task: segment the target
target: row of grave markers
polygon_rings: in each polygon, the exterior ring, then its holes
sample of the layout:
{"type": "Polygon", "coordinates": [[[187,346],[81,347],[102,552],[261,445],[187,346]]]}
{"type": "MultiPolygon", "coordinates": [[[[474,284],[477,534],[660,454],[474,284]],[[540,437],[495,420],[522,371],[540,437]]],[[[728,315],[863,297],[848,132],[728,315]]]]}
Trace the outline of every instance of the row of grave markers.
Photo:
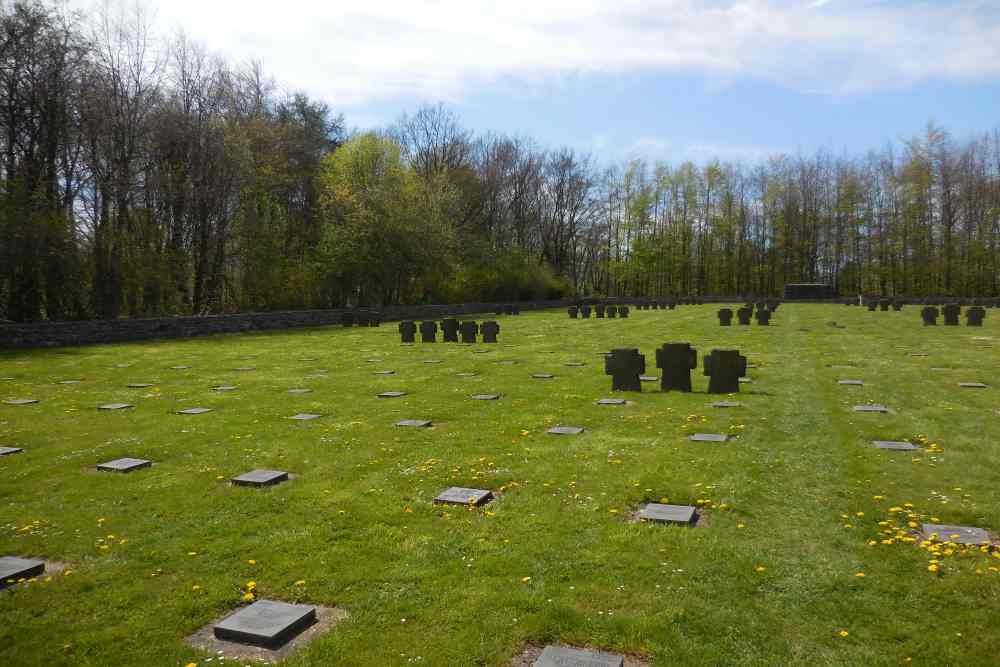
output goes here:
{"type": "MultiPolygon", "coordinates": [[[[660,381],[662,391],[692,392],[690,371],[697,368],[697,351],[688,343],[664,343],[655,353],[656,367],[662,370],[660,381]]],[[[704,357],[704,375],[710,377],[708,393],[739,393],[740,379],[746,377],[747,359],[736,350],[715,350],[704,357]]],[[[605,374],[612,376],[612,391],[641,392],[643,376],[646,371],[645,356],[636,348],[616,348],[605,357],[605,374]]]]}
{"type": "MultiPolygon", "coordinates": [[[[954,303],[945,305],[940,312],[937,307],[931,306],[925,306],[921,311],[921,318],[925,326],[935,326],[940,313],[944,315],[944,326],[958,326],[961,314],[961,305],[954,303]]],[[[967,326],[971,326],[982,327],[986,314],[986,310],[981,306],[974,306],[966,309],[966,322],[967,326]]]]}
{"type": "MultiPolygon", "coordinates": [[[[477,335],[481,334],[483,343],[497,343],[497,337],[500,331],[500,325],[494,321],[485,321],[480,325],[473,321],[459,321],[453,318],[447,318],[440,323],[443,342],[477,343],[477,335]]],[[[418,325],[412,321],[403,321],[397,326],[403,343],[414,343],[416,334],[419,329],[422,343],[435,343],[439,327],[437,321],[425,320],[418,325]]]]}

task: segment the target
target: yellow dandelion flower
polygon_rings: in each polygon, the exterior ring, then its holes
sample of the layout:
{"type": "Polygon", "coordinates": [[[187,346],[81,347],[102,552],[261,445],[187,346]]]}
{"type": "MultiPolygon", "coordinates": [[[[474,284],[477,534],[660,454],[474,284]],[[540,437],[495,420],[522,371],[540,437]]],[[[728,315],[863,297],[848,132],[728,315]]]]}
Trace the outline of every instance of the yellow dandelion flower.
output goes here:
{"type": "Polygon", "coordinates": [[[532,578],[529,576],[524,576],[526,577],[522,577],[521,580],[522,583],[526,583],[530,582],[532,578]]]}
{"type": "Polygon", "coordinates": [[[838,636],[842,638],[845,638],[849,636],[849,632],[845,629],[838,631],[838,636]]]}
{"type": "Polygon", "coordinates": [[[303,580],[297,580],[294,585],[300,587],[305,585],[307,581],[303,580]]]}

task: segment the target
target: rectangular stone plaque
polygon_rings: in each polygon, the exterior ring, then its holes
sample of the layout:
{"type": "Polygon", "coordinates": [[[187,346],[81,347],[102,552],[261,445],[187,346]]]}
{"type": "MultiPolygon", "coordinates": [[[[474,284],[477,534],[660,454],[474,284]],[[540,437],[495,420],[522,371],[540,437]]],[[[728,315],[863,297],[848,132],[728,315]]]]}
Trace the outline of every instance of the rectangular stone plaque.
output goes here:
{"type": "Polygon", "coordinates": [[[932,535],[937,534],[936,542],[950,542],[967,545],[982,545],[991,544],[991,540],[987,531],[981,528],[949,525],[931,524],[924,523],[922,527],[922,532],[927,539],[933,539],[932,535]]]}
{"type": "Polygon", "coordinates": [[[23,452],[23,448],[11,447],[0,447],[0,456],[5,456],[9,455],[23,452]]]}
{"type": "Polygon", "coordinates": [[[881,449],[903,451],[911,451],[920,449],[919,447],[908,442],[902,441],[887,441],[877,440],[872,442],[873,447],[881,449]]]}
{"type": "Polygon", "coordinates": [[[478,506],[485,504],[493,499],[493,495],[491,491],[487,490],[458,487],[450,487],[439,494],[434,500],[435,504],[469,505],[478,506]]]}
{"type": "Polygon", "coordinates": [[[564,364],[564,366],[569,367],[581,367],[585,366],[585,363],[581,362],[568,362],[564,364]]]}
{"type": "Polygon", "coordinates": [[[391,375],[395,374],[395,371],[391,370],[382,370],[374,372],[377,375],[391,375]]]}
{"type": "Polygon", "coordinates": [[[750,378],[745,377],[741,377],[737,379],[740,384],[753,384],[754,380],[750,378]]]}
{"type": "Polygon", "coordinates": [[[623,405],[627,403],[626,399],[616,398],[605,398],[597,401],[596,403],[599,405],[623,405]]]}
{"type": "Polygon", "coordinates": [[[440,364],[442,360],[438,359],[427,359],[429,360],[424,360],[423,363],[428,364],[440,364]]]}
{"type": "Polygon", "coordinates": [[[882,405],[873,404],[871,405],[857,405],[852,409],[856,412],[869,413],[889,413],[889,409],[882,405]]]}
{"type": "Polygon", "coordinates": [[[238,372],[244,372],[255,371],[257,367],[238,367],[234,369],[234,370],[238,372]]]}
{"type": "Polygon", "coordinates": [[[531,377],[535,379],[550,379],[554,378],[554,375],[547,373],[534,373],[531,377]]]}
{"type": "Polygon", "coordinates": [[[213,631],[215,637],[222,640],[271,648],[278,647],[286,643],[311,625],[316,621],[316,612],[314,607],[267,600],[259,600],[237,611],[214,626],[213,631]]]}
{"type": "Polygon", "coordinates": [[[183,370],[190,369],[191,367],[187,365],[180,365],[176,366],[172,366],[171,369],[174,370],[183,370]]]}
{"type": "Polygon", "coordinates": [[[234,391],[238,388],[235,386],[227,386],[218,386],[213,388],[212,391],[223,392],[227,392],[234,391]]]}
{"type": "Polygon", "coordinates": [[[500,365],[514,365],[518,362],[511,360],[503,360],[496,362],[500,365]]]}
{"type": "Polygon", "coordinates": [[[39,399],[10,399],[3,401],[6,405],[18,406],[34,404],[39,403],[39,399]]]}
{"type": "Polygon", "coordinates": [[[192,407],[194,408],[189,408],[178,411],[178,414],[189,415],[198,415],[207,413],[212,411],[212,409],[206,408],[196,407],[192,407]]]}
{"type": "Polygon", "coordinates": [[[132,389],[149,388],[153,386],[152,384],[148,383],[130,383],[126,385],[126,387],[132,389]]]}
{"type": "Polygon", "coordinates": [[[16,582],[20,579],[29,579],[43,574],[45,569],[45,561],[9,556],[0,557],[0,590],[16,582]]]}
{"type": "Polygon", "coordinates": [[[78,384],[82,382],[81,380],[62,380],[57,383],[57,384],[64,385],[71,385],[78,384]]]}
{"type": "Polygon", "coordinates": [[[322,416],[318,414],[308,413],[300,413],[287,418],[291,420],[304,421],[315,420],[322,416]]]}
{"type": "Polygon", "coordinates": [[[741,407],[743,403],[732,401],[719,401],[711,403],[711,407],[720,408],[730,408],[741,407]]]}
{"type": "Polygon", "coordinates": [[[722,434],[696,433],[688,437],[689,441],[700,442],[726,442],[729,436],[722,434]]]}
{"type": "Polygon", "coordinates": [[[550,645],[545,647],[538,659],[534,663],[533,667],[624,667],[624,656],[608,653],[550,645]]]}
{"type": "Polygon", "coordinates": [[[288,392],[286,393],[298,395],[310,393],[313,391],[307,388],[294,388],[286,391],[288,392]]]}
{"type": "Polygon", "coordinates": [[[641,382],[655,382],[658,380],[658,376],[642,375],[639,378],[641,382]]]}
{"type": "Polygon", "coordinates": [[[456,377],[460,377],[464,378],[473,377],[477,376],[477,373],[471,372],[462,372],[456,374],[456,377]]]}
{"type": "Polygon", "coordinates": [[[983,389],[987,388],[987,384],[976,382],[963,382],[958,385],[963,388],[970,388],[983,389]]]}
{"type": "Polygon", "coordinates": [[[547,430],[547,433],[557,435],[575,435],[583,433],[585,429],[581,427],[565,426],[556,426],[547,430]]]}
{"type": "Polygon", "coordinates": [[[690,525],[696,522],[697,517],[696,512],[696,508],[692,506],[683,506],[654,503],[649,503],[640,509],[636,517],[643,521],[647,521],[665,523],[676,523],[690,525]]]}
{"type": "Polygon", "coordinates": [[[288,480],[289,476],[287,472],[274,470],[256,469],[236,477],[232,478],[231,483],[238,486],[242,486],[263,487],[277,484],[288,480]]]}
{"type": "Polygon", "coordinates": [[[377,395],[378,398],[388,398],[401,397],[406,395],[406,392],[396,391],[388,391],[386,392],[382,392],[377,395]]]}
{"type": "Polygon", "coordinates": [[[479,394],[471,396],[471,400],[490,401],[500,400],[500,394],[479,394]]]}
{"type": "Polygon", "coordinates": [[[103,463],[96,466],[98,470],[105,471],[125,473],[152,466],[152,461],[141,459],[126,457],[103,463]]]}
{"type": "Polygon", "coordinates": [[[864,382],[862,380],[844,379],[842,380],[838,380],[838,385],[855,386],[863,386],[864,382]]]}
{"type": "Polygon", "coordinates": [[[131,404],[123,403],[111,403],[98,406],[97,410],[103,410],[110,411],[127,409],[135,407],[131,404]]]}
{"type": "Polygon", "coordinates": [[[406,419],[398,422],[397,421],[395,425],[399,427],[409,427],[424,428],[432,426],[432,422],[428,420],[420,420],[406,419]]]}

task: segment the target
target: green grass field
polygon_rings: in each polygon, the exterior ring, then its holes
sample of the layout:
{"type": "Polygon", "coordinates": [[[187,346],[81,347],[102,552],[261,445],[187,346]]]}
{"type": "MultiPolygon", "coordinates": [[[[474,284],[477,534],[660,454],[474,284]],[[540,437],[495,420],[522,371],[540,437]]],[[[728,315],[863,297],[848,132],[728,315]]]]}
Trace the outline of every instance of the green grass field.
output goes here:
{"type": "Polygon", "coordinates": [[[921,327],[918,307],[885,313],[841,306],[785,304],[768,327],[718,327],[714,305],[638,312],[627,320],[569,320],[564,312],[535,312],[501,319],[500,345],[401,344],[393,322],[376,329],[327,329],[0,354],[0,399],[38,398],[37,406],[0,405],[0,446],[24,447],[25,452],[0,458],[0,553],[65,562],[67,570],[0,593],[0,665],[184,665],[214,657],[186,646],[185,637],[238,607],[249,580],[262,598],[338,606],[350,616],[288,659],[289,665],[506,665],[528,645],[558,642],[635,655],[654,665],[1000,665],[1000,559],[988,552],[943,549],[937,558],[908,534],[910,520],[1000,528],[999,314],[990,311],[984,327],[921,327]],[[661,393],[653,382],[621,408],[594,404],[611,393],[600,352],[619,346],[640,347],[654,375],[654,348],[667,341],[689,341],[700,353],[693,394],[661,393]],[[712,408],[700,357],[714,348],[739,349],[755,365],[734,409],[712,408]],[[697,529],[635,523],[629,518],[642,502],[662,500],[706,507],[697,529]],[[478,510],[434,506],[431,498],[449,485],[492,489],[499,499],[478,510]],[[254,468],[287,469],[295,478],[271,489],[236,488],[225,480],[254,468]],[[152,459],[155,466],[126,475],[95,472],[95,464],[125,456],[152,459]],[[869,447],[869,440],[927,439],[924,452],[886,452],[869,447]],[[736,433],[725,444],[688,442],[690,432],[736,433]],[[561,438],[544,432],[555,424],[584,426],[585,434],[561,438]],[[892,414],[857,414],[853,404],[884,403],[892,414]],[[434,420],[433,429],[396,428],[403,418],[434,420]],[[97,404],[133,402],[131,411],[101,412],[97,404]],[[308,423],[286,419],[302,411],[325,415],[308,423]],[[195,417],[174,414],[187,406],[215,410],[195,417]],[[502,393],[500,402],[468,400],[476,393],[502,393]],[[409,392],[403,398],[376,399],[386,389],[409,392]],[[839,378],[863,379],[864,387],[839,386],[839,378]],[[959,389],[963,381],[986,382],[988,389],[959,389]],[[552,380],[531,379],[534,372],[553,372],[552,380]],[[237,385],[236,392],[214,392],[216,385],[237,385]]]}

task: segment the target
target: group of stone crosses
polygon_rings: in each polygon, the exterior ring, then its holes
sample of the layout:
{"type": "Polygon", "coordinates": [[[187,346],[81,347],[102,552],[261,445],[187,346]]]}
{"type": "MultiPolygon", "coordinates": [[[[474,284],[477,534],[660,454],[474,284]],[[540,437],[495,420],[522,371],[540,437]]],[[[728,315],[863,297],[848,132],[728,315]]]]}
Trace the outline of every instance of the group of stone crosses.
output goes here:
{"type": "Polygon", "coordinates": [[[382,320],[382,315],[374,311],[363,309],[353,309],[351,310],[346,310],[341,313],[341,323],[343,327],[348,328],[356,325],[363,327],[379,327],[382,320]]]}
{"type": "Polygon", "coordinates": [[[579,306],[573,305],[568,308],[568,314],[571,319],[578,319],[579,316],[583,319],[589,319],[593,310],[595,317],[599,319],[619,317],[625,319],[629,317],[630,308],[626,305],[602,304],[596,304],[592,306],[584,304],[579,306]]]}
{"type": "MultiPolygon", "coordinates": [[[[944,325],[949,326],[958,326],[961,313],[961,306],[957,303],[950,303],[943,306],[940,311],[936,306],[925,306],[921,311],[921,317],[925,326],[933,326],[937,324],[937,319],[941,313],[944,317],[944,325]]],[[[978,305],[967,308],[966,313],[966,320],[967,326],[972,326],[981,327],[986,315],[986,311],[984,307],[978,305]]]]}
{"type": "MultiPolygon", "coordinates": [[[[483,343],[497,343],[497,337],[500,331],[500,325],[494,321],[485,321],[480,325],[473,321],[464,321],[460,322],[454,318],[445,318],[440,325],[443,342],[459,342],[459,336],[462,343],[477,343],[477,335],[481,334],[483,343]]],[[[422,343],[435,343],[438,329],[438,323],[432,320],[424,320],[418,325],[412,321],[403,321],[397,326],[401,336],[402,343],[414,343],[416,334],[419,329],[422,343]]]]}
{"type": "MultiPolygon", "coordinates": [[[[692,392],[691,371],[697,368],[697,351],[688,343],[664,343],[655,353],[657,368],[661,370],[660,382],[662,391],[692,392]]],[[[703,375],[710,377],[708,393],[739,393],[740,379],[746,376],[747,359],[736,350],[715,350],[705,357],[703,375]]],[[[605,357],[605,374],[612,376],[612,391],[642,392],[642,377],[646,371],[645,356],[636,348],[616,348],[605,357]]]]}
{"type": "MultiPolygon", "coordinates": [[[[769,302],[756,302],[756,312],[753,304],[747,304],[737,310],[736,314],[740,325],[751,325],[751,318],[755,317],[759,326],[769,326],[771,317],[774,312],[779,307],[780,302],[774,301],[769,302]]],[[[726,308],[718,310],[718,316],[721,326],[731,326],[733,315],[732,309],[726,308]]]]}

